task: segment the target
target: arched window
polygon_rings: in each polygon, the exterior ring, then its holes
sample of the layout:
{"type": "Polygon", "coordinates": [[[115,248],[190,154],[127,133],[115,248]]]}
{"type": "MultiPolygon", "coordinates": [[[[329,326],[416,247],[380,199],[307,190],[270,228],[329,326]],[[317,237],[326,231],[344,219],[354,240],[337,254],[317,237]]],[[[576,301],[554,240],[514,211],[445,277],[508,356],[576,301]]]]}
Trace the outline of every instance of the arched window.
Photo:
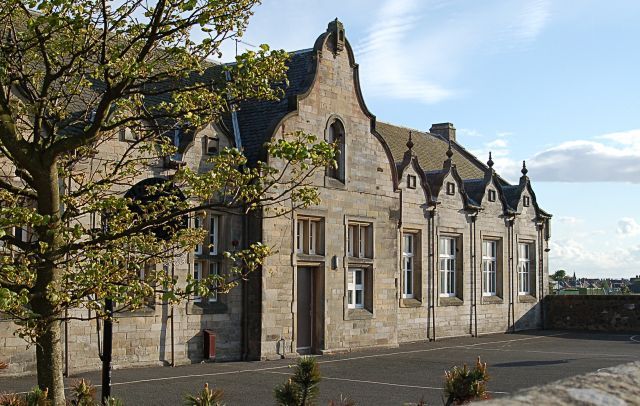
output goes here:
{"type": "Polygon", "coordinates": [[[328,133],[327,142],[334,143],[337,145],[336,156],[335,158],[337,166],[328,168],[327,172],[327,176],[338,180],[344,183],[345,181],[345,130],[341,121],[336,119],[331,124],[328,129],[328,133]]]}

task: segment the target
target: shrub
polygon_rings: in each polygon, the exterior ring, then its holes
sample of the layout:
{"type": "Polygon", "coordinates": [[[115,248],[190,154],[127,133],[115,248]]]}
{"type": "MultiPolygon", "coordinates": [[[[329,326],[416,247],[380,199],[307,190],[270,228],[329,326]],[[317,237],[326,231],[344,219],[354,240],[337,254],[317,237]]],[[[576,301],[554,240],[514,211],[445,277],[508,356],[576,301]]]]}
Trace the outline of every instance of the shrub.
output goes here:
{"type": "Polygon", "coordinates": [[[187,406],[223,406],[222,401],[223,391],[220,389],[210,389],[207,382],[202,391],[195,395],[186,395],[184,404],[187,406]]]}
{"type": "Polygon", "coordinates": [[[34,387],[31,391],[26,394],[25,399],[25,404],[28,406],[47,406],[51,405],[51,402],[48,398],[48,388],[43,390],[38,387],[34,387]]]}
{"type": "Polygon", "coordinates": [[[26,406],[26,402],[24,398],[16,394],[3,394],[1,395],[0,396],[0,406],[26,406]]]}
{"type": "Polygon", "coordinates": [[[95,399],[96,392],[96,388],[88,381],[81,379],[73,384],[71,391],[75,399],[71,400],[71,405],[76,406],[99,406],[95,399]]]}
{"type": "Polygon", "coordinates": [[[350,397],[345,397],[341,394],[339,399],[337,400],[330,400],[328,406],[356,406],[356,402],[349,398],[350,397]]]}
{"type": "Polygon", "coordinates": [[[300,357],[294,367],[294,373],[286,383],[277,386],[274,390],[274,394],[277,404],[283,406],[308,406],[313,405],[319,391],[317,386],[321,379],[318,365],[314,357],[300,357]]]}
{"type": "Polygon", "coordinates": [[[482,364],[479,356],[474,369],[471,371],[465,363],[461,369],[455,366],[449,371],[445,372],[444,390],[447,397],[446,405],[459,404],[463,404],[475,400],[488,399],[488,394],[486,388],[486,383],[489,379],[486,362],[482,364]]]}

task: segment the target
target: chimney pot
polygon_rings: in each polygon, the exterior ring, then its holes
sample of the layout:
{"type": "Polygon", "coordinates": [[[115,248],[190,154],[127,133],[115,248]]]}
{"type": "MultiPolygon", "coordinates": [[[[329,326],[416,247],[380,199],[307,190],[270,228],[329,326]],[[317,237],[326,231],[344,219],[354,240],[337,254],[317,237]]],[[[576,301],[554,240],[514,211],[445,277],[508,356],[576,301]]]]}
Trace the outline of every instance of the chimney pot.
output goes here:
{"type": "Polygon", "coordinates": [[[452,123],[442,123],[432,124],[432,125],[429,131],[434,134],[439,135],[450,141],[456,141],[456,129],[452,123]]]}

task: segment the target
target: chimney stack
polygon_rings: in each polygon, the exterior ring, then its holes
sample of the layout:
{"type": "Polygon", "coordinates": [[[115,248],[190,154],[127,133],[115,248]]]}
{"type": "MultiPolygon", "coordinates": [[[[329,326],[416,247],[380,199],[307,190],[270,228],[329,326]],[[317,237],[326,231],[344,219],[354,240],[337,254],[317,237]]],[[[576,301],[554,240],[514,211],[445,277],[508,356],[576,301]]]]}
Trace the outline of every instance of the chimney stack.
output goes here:
{"type": "Polygon", "coordinates": [[[436,124],[432,124],[432,125],[429,131],[434,134],[440,135],[449,141],[456,141],[456,129],[452,123],[440,123],[436,124]]]}

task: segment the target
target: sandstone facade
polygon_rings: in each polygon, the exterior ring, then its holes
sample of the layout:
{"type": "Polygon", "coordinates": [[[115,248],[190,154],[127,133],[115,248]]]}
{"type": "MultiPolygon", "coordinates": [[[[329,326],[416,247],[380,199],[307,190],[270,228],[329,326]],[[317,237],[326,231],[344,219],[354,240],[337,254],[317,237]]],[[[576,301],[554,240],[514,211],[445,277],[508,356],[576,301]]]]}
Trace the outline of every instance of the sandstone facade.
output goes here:
{"type": "MultiPolygon", "coordinates": [[[[244,242],[260,241],[274,248],[274,253],[246,283],[212,301],[191,302],[172,307],[158,303],[144,310],[120,316],[114,328],[114,363],[118,368],[131,365],[200,362],[203,358],[202,329],[216,332],[217,359],[264,359],[293,356],[299,353],[327,353],[367,347],[395,346],[405,342],[542,327],[544,315],[541,302],[548,289],[547,253],[550,216],[539,207],[525,171],[518,185],[511,185],[457,144],[452,124],[433,126],[431,134],[379,122],[367,108],[360,89],[357,64],[341,23],[335,20],[317,40],[313,48],[291,54],[288,95],[277,103],[248,103],[239,107],[236,126],[230,122],[204,127],[185,150],[182,159],[194,169],[206,169],[207,139],[217,137],[221,146],[241,144],[251,162],[266,158],[275,168],[284,164],[264,154],[263,142],[299,129],[341,144],[338,169],[317,174],[313,181],[320,189],[322,204],[281,217],[257,219],[206,212],[200,225],[206,227],[217,217],[218,251],[190,254],[171,263],[177,275],[208,271],[213,263],[221,273],[227,265],[220,253],[244,242]]],[[[69,322],[67,335],[69,364],[71,371],[99,368],[96,323],[69,322]]],[[[34,371],[35,351],[14,335],[11,320],[0,321],[0,345],[2,357],[10,362],[10,374],[34,371]]],[[[161,164],[140,175],[140,179],[167,176],[161,164]]],[[[122,144],[107,145],[101,153],[117,155],[122,144]]]]}

